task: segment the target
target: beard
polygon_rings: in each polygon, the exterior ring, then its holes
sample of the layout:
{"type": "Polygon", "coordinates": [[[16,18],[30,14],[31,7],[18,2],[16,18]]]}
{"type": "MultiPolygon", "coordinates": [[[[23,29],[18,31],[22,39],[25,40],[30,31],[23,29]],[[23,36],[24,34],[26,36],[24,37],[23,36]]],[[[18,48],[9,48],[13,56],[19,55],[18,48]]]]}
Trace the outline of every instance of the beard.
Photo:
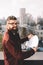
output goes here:
{"type": "Polygon", "coordinates": [[[15,29],[11,29],[10,32],[14,34],[15,33],[16,34],[18,30],[18,29],[13,30],[15,29]]]}

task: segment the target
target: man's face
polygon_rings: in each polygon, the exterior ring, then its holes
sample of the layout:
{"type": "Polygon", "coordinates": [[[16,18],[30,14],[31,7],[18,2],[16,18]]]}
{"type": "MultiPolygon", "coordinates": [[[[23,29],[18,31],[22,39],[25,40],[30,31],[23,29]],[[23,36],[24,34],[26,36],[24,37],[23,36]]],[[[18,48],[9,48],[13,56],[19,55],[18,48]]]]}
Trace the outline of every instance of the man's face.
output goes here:
{"type": "Polygon", "coordinates": [[[8,21],[7,22],[7,29],[9,30],[13,30],[11,29],[16,30],[17,28],[17,20],[10,20],[8,21]]]}

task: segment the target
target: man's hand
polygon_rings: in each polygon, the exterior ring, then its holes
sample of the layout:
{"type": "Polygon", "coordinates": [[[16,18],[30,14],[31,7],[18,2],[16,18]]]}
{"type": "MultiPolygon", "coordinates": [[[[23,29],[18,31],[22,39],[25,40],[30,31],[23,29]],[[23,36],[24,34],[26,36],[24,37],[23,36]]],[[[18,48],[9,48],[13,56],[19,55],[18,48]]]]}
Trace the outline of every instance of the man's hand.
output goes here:
{"type": "Polygon", "coordinates": [[[33,48],[32,48],[36,53],[37,49],[36,47],[35,47],[33,48]]]}

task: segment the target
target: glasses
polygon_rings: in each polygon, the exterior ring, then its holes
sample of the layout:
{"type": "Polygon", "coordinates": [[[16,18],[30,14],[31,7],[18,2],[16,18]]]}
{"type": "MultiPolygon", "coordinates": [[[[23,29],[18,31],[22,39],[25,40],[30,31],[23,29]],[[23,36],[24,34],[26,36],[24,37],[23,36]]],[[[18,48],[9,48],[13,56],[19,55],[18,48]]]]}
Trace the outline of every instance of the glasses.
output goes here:
{"type": "Polygon", "coordinates": [[[16,25],[19,23],[9,23],[7,24],[14,25],[15,24],[16,25]]]}

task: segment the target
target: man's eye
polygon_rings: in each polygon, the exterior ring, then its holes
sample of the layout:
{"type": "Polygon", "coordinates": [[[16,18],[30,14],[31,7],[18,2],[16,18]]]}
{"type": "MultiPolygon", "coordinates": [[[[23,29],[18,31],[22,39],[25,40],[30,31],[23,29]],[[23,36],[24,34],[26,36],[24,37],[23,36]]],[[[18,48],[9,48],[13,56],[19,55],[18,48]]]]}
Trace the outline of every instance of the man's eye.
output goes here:
{"type": "Polygon", "coordinates": [[[13,23],[7,23],[10,24],[15,24],[13,23]]]}

